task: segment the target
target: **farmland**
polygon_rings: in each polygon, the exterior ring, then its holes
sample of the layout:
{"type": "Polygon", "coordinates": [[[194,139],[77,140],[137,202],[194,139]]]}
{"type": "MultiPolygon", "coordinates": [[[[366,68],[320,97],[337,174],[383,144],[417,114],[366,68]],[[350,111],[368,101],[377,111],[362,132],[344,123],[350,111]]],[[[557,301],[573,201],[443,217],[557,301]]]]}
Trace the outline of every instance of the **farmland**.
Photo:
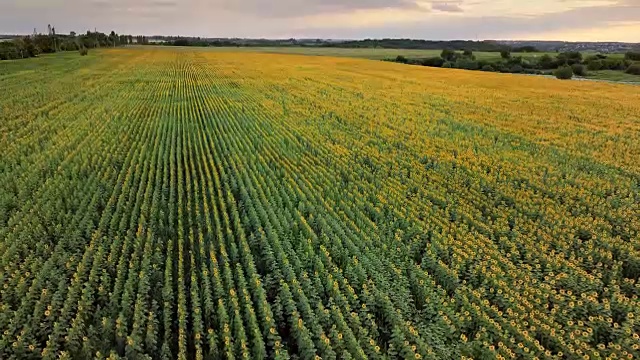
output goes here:
{"type": "MultiPolygon", "coordinates": [[[[379,48],[342,48],[320,47],[212,47],[206,49],[207,51],[222,52],[238,52],[284,54],[308,55],[319,56],[344,57],[378,60],[391,59],[395,58],[399,55],[404,56],[409,59],[420,59],[440,56],[443,50],[401,49],[379,48]]],[[[511,55],[515,57],[521,57],[524,59],[532,59],[547,55],[554,57],[559,53],[555,52],[512,52],[511,55]]],[[[501,52],[473,51],[474,54],[478,60],[486,60],[495,61],[501,58],[501,52]]],[[[624,59],[624,53],[614,53],[612,54],[607,54],[609,58],[616,59],[624,59]]],[[[584,52],[585,56],[596,54],[593,52],[584,52]]]]}
{"type": "Polygon", "coordinates": [[[420,67],[360,59],[172,48],[138,48],[92,51],[85,58],[73,53],[0,63],[0,283],[0,359],[60,358],[273,359],[406,359],[515,358],[519,359],[638,358],[640,326],[640,93],[635,86],[420,67]]]}
{"type": "MultiPolygon", "coordinates": [[[[257,53],[284,54],[309,55],[318,56],[344,57],[370,59],[377,60],[392,59],[400,55],[404,56],[410,59],[418,59],[434,57],[439,57],[443,50],[403,49],[371,48],[342,48],[320,47],[224,47],[220,48],[215,47],[211,48],[207,48],[207,51],[222,52],[242,52],[257,53]]],[[[474,53],[479,60],[498,60],[501,56],[500,52],[485,52],[479,51],[474,53]]],[[[555,55],[555,52],[517,53],[513,52],[513,56],[521,56],[526,59],[542,56],[543,54],[555,55]]],[[[619,54],[613,56],[620,56],[619,54]]]]}

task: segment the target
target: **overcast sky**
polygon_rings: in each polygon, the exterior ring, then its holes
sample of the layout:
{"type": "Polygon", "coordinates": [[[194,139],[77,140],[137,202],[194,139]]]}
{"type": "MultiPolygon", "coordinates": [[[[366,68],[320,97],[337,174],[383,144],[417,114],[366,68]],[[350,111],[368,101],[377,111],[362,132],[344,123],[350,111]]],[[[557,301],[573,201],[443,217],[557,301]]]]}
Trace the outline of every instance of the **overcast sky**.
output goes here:
{"type": "Polygon", "coordinates": [[[371,38],[394,37],[432,39],[525,39],[591,41],[617,41],[640,42],[640,0],[361,0],[0,0],[0,33],[32,33],[34,28],[43,33],[50,22],[60,33],[72,31],[81,32],[95,28],[105,32],[113,30],[119,33],[155,35],[184,35],[208,37],[323,38],[371,38]]]}

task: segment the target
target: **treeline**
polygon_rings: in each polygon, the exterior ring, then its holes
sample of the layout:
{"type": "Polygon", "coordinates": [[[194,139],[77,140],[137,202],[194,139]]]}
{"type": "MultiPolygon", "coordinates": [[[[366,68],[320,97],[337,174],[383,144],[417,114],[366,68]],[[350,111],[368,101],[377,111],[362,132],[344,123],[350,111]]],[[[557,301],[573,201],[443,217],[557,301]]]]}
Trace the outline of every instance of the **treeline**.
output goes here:
{"type": "Polygon", "coordinates": [[[126,45],[134,43],[146,43],[146,37],[126,35],[118,35],[113,31],[109,34],[87,31],[87,34],[76,34],[74,31],[67,35],[60,34],[56,34],[54,28],[51,27],[48,34],[37,34],[15,38],[10,41],[0,42],[0,60],[9,60],[35,57],[43,53],[53,53],[63,51],[79,51],[84,55],[90,49],[104,47],[114,47],[126,45]]]}
{"type": "MultiPolygon", "coordinates": [[[[368,39],[342,42],[325,43],[322,45],[327,47],[350,48],[374,48],[397,49],[413,49],[436,50],[445,49],[465,51],[463,50],[490,52],[498,52],[508,48],[506,46],[493,41],[468,41],[464,40],[446,41],[412,40],[414,39],[368,39]]],[[[537,51],[534,47],[527,47],[527,50],[537,51]]]]}
{"type": "Polygon", "coordinates": [[[585,57],[579,52],[567,52],[559,53],[553,57],[548,54],[533,58],[525,58],[521,56],[513,56],[509,50],[501,50],[500,59],[494,60],[477,59],[471,50],[460,52],[444,49],[439,57],[435,57],[420,59],[409,59],[403,56],[388,60],[405,64],[447,68],[454,68],[468,70],[478,70],[491,72],[535,74],[540,75],[555,75],[559,78],[571,78],[575,75],[586,76],[588,71],[611,70],[625,71],[630,74],[640,75],[640,52],[627,52],[624,58],[613,58],[603,54],[590,55],[585,57]]]}
{"type": "Polygon", "coordinates": [[[190,39],[182,38],[176,40],[164,43],[166,44],[164,45],[183,46],[206,47],[233,47],[248,46],[243,44],[229,40],[208,40],[190,39]]]}
{"type": "Polygon", "coordinates": [[[213,39],[162,37],[163,45],[184,46],[217,47],[317,47],[344,48],[370,48],[393,49],[412,49],[435,50],[447,49],[463,51],[466,50],[488,52],[498,52],[506,50],[516,52],[539,52],[534,46],[525,46],[512,48],[494,41],[465,41],[461,40],[453,41],[437,41],[402,39],[371,39],[352,41],[335,41],[316,39],[284,39],[280,40],[260,39],[213,39]]]}
{"type": "Polygon", "coordinates": [[[194,37],[159,36],[158,36],[151,37],[153,45],[176,46],[210,47],[281,47],[304,46],[309,46],[310,42],[308,41],[292,39],[281,39],[276,40],[266,39],[250,39],[228,38],[212,39],[208,38],[194,37]]]}
{"type": "Polygon", "coordinates": [[[157,42],[153,45],[180,46],[207,47],[310,47],[314,43],[313,47],[328,47],[322,45],[323,43],[298,40],[293,39],[281,40],[257,39],[213,39],[191,38],[180,38],[166,37],[161,39],[160,43],[157,42]]]}

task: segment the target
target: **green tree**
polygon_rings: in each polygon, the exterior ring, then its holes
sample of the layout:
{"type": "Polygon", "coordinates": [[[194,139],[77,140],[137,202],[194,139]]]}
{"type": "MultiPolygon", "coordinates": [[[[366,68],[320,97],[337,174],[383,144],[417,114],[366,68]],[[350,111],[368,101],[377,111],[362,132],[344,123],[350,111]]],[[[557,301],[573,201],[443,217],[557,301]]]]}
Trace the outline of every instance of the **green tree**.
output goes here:
{"type": "Polygon", "coordinates": [[[586,70],[584,65],[578,63],[571,65],[572,70],[575,75],[581,76],[585,76],[587,75],[586,70]]]}
{"type": "Polygon", "coordinates": [[[571,67],[569,66],[562,66],[555,71],[554,74],[557,78],[563,80],[567,80],[572,79],[573,75],[573,71],[571,67]]]}
{"type": "Polygon", "coordinates": [[[594,60],[596,59],[589,61],[587,64],[587,69],[591,71],[595,71],[600,70],[604,67],[604,63],[603,60],[594,60]]]}
{"type": "Polygon", "coordinates": [[[559,54],[558,53],[557,59],[561,62],[570,65],[570,66],[577,63],[581,63],[583,58],[582,54],[579,52],[564,52],[559,54]]]}
{"type": "Polygon", "coordinates": [[[640,75],[640,64],[633,64],[627,68],[626,73],[634,75],[640,75]]]}
{"type": "Polygon", "coordinates": [[[27,36],[23,38],[16,40],[17,46],[20,51],[22,58],[35,57],[39,55],[41,51],[36,44],[32,38],[27,36]]]}
{"type": "Polygon", "coordinates": [[[553,58],[549,55],[548,54],[544,54],[539,58],[538,63],[539,68],[544,69],[550,69],[554,67],[554,62],[553,58]]]}
{"type": "Polygon", "coordinates": [[[109,43],[112,44],[113,47],[115,47],[118,42],[118,38],[117,34],[113,31],[112,30],[108,38],[109,39],[109,43]]]}
{"type": "Polygon", "coordinates": [[[519,64],[515,64],[510,68],[510,72],[513,73],[522,73],[524,70],[523,66],[519,64]]]}
{"type": "Polygon", "coordinates": [[[421,63],[423,66],[438,67],[442,67],[442,66],[444,63],[444,59],[443,59],[439,57],[434,57],[430,58],[427,58],[422,60],[421,63]]]}
{"type": "Polygon", "coordinates": [[[633,61],[640,61],[640,52],[639,52],[630,51],[625,54],[625,59],[633,61]]]}
{"type": "MultiPolygon", "coordinates": [[[[407,64],[408,63],[408,59],[405,57],[401,55],[398,55],[395,60],[396,62],[401,63],[407,64]]],[[[179,40],[175,42],[177,43],[179,40]]]]}
{"type": "Polygon", "coordinates": [[[455,61],[457,57],[457,53],[453,50],[449,49],[443,49],[441,53],[441,58],[446,61],[455,61]]]}
{"type": "Polygon", "coordinates": [[[479,66],[477,62],[470,58],[464,57],[457,59],[455,65],[456,68],[469,70],[478,70],[479,66]]]}

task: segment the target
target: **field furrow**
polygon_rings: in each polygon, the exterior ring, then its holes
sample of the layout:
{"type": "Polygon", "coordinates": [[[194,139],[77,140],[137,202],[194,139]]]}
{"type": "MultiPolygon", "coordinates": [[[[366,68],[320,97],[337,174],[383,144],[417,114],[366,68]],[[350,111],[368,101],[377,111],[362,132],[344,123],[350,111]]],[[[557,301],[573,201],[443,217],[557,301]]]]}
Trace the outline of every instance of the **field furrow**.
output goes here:
{"type": "Polygon", "coordinates": [[[80,58],[66,54],[26,60],[24,70],[15,63],[0,64],[0,84],[9,91],[0,104],[0,358],[133,359],[507,359],[636,358],[640,352],[640,171],[639,162],[640,97],[634,87],[416,67],[354,59],[150,48],[101,50],[80,58]]]}

